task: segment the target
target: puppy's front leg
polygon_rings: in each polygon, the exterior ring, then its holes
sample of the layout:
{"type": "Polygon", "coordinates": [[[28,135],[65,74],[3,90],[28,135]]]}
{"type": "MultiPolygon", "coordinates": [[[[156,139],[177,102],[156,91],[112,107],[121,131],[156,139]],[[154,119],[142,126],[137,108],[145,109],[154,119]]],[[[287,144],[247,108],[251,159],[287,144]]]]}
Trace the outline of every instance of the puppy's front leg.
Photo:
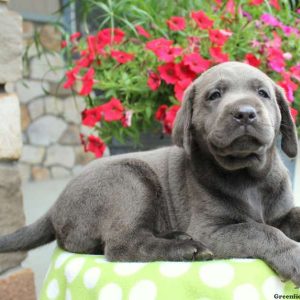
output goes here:
{"type": "MultiPolygon", "coordinates": [[[[215,257],[224,258],[245,258],[250,257],[263,259],[265,261],[283,278],[292,280],[297,286],[300,286],[300,248],[297,243],[290,239],[282,232],[276,228],[271,226],[255,222],[243,223],[221,226],[214,228],[209,237],[205,242],[210,249],[214,252],[215,257]]],[[[193,236],[196,236],[189,231],[187,232],[193,236]]]]}
{"type": "Polygon", "coordinates": [[[279,229],[283,232],[289,237],[294,240],[300,242],[300,207],[293,207],[288,213],[278,220],[273,223],[272,225],[279,229]]]}

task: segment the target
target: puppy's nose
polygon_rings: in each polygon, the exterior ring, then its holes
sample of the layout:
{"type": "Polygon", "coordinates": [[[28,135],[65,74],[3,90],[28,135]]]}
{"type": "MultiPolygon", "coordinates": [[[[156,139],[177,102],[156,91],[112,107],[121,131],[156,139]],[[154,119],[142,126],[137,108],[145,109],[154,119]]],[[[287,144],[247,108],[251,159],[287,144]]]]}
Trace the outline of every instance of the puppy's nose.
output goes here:
{"type": "Polygon", "coordinates": [[[241,124],[249,124],[254,123],[257,119],[257,113],[255,109],[251,106],[247,105],[242,105],[244,106],[240,106],[233,114],[233,117],[235,121],[241,124]]]}

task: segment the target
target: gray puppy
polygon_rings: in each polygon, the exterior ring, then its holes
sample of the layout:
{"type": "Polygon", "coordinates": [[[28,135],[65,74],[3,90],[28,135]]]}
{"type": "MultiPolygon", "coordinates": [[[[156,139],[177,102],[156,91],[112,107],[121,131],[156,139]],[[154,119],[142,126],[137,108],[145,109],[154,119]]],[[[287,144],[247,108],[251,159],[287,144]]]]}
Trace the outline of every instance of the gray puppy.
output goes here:
{"type": "Polygon", "coordinates": [[[215,66],[200,76],[186,91],[182,107],[177,116],[173,133],[174,146],[151,151],[123,155],[97,160],[89,164],[82,173],[71,181],[52,208],[38,221],[0,239],[0,252],[32,249],[56,239],[60,247],[71,252],[94,254],[104,253],[108,259],[115,261],[137,261],[210,259],[213,253],[216,258],[237,257],[241,258],[254,257],[263,259],[285,279],[290,279],[300,287],[300,247],[296,241],[300,240],[300,209],[293,206],[293,199],[288,174],[279,157],[275,145],[276,136],[282,133],[282,149],[290,157],[297,156],[297,139],[295,129],[283,91],[268,77],[257,69],[242,63],[230,62],[215,66]]]}

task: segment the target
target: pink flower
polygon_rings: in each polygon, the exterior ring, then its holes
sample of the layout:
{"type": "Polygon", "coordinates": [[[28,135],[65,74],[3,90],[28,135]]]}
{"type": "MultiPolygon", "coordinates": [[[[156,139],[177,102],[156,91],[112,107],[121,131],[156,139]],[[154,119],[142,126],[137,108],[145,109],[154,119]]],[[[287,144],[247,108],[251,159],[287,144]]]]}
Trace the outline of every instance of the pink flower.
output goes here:
{"type": "Polygon", "coordinates": [[[132,54],[127,53],[122,51],[112,50],[111,53],[111,57],[112,57],[118,62],[121,64],[124,64],[128,62],[133,60],[135,56],[132,54]]]}
{"type": "Polygon", "coordinates": [[[274,47],[269,47],[267,50],[268,53],[267,54],[268,64],[270,68],[279,73],[283,72],[285,68],[285,62],[282,50],[274,47]]]}
{"type": "Polygon", "coordinates": [[[225,30],[224,30],[213,29],[209,30],[209,35],[210,41],[214,44],[218,45],[219,46],[223,46],[228,39],[232,34],[232,32],[225,30]]]}
{"type": "Polygon", "coordinates": [[[160,79],[159,75],[154,72],[150,71],[149,74],[147,83],[150,88],[150,89],[154,91],[158,89],[161,83],[161,79],[160,79]]]}
{"type": "Polygon", "coordinates": [[[174,16],[167,20],[166,22],[170,30],[176,31],[180,31],[185,29],[186,25],[185,19],[182,17],[174,16]]]}
{"type": "Polygon", "coordinates": [[[289,73],[283,73],[283,80],[277,83],[285,90],[288,101],[293,102],[294,100],[294,90],[295,92],[298,88],[298,85],[291,80],[291,77],[289,73]]]}
{"type": "Polygon", "coordinates": [[[210,66],[210,61],[205,59],[202,57],[197,53],[193,53],[191,54],[185,55],[183,59],[183,63],[189,67],[193,72],[197,73],[201,73],[207,70],[210,66]]]}
{"type": "Polygon", "coordinates": [[[171,84],[175,84],[178,79],[176,75],[175,68],[175,64],[173,63],[166,63],[166,64],[159,66],[158,69],[160,76],[166,83],[171,84]]]}
{"type": "Polygon", "coordinates": [[[188,41],[191,52],[197,52],[199,51],[200,43],[200,38],[195,36],[189,36],[188,39],[188,41]]]}
{"type": "Polygon", "coordinates": [[[220,47],[211,47],[209,50],[210,54],[214,61],[214,62],[219,63],[225,62],[229,61],[229,55],[227,54],[222,52],[222,48],[220,47]]]}
{"type": "Polygon", "coordinates": [[[235,5],[234,0],[228,0],[226,6],[226,11],[232,15],[234,15],[235,11],[235,5]]]}
{"type": "Polygon", "coordinates": [[[191,16],[195,21],[200,29],[208,29],[213,27],[214,21],[209,18],[201,9],[200,11],[194,12],[191,13],[191,16]]]}
{"type": "Polygon", "coordinates": [[[61,49],[65,49],[63,48],[67,47],[67,41],[66,40],[62,40],[61,43],[60,47],[61,45],[61,49]]]}
{"type": "Polygon", "coordinates": [[[94,82],[94,78],[95,72],[93,68],[89,68],[85,75],[82,78],[82,87],[79,93],[79,94],[83,96],[87,96],[92,90],[94,82]]]}
{"type": "Polygon", "coordinates": [[[300,82],[300,64],[299,64],[297,65],[296,65],[290,68],[290,73],[293,78],[300,82]]]}
{"type": "Polygon", "coordinates": [[[266,13],[261,15],[261,19],[265,24],[275,27],[279,26],[281,24],[278,20],[278,19],[273,16],[269,14],[266,13]]]}
{"type": "Polygon", "coordinates": [[[146,38],[150,38],[151,36],[152,35],[141,26],[140,25],[136,25],[135,28],[137,30],[138,34],[145,37],[146,38]]]}
{"type": "Polygon", "coordinates": [[[122,126],[126,128],[131,126],[132,124],[132,120],[133,110],[129,110],[125,112],[125,114],[121,120],[122,126]]]}

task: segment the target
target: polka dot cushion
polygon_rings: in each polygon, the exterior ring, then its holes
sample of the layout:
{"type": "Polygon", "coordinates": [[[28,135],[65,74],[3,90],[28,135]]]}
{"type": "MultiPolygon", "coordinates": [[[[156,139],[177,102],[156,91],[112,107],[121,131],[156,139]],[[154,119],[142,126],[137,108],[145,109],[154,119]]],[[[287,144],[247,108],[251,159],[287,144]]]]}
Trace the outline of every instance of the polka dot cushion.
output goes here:
{"type": "Polygon", "coordinates": [[[103,256],[72,254],[57,248],[54,253],[50,267],[43,286],[40,299],[45,300],[119,300],[123,299],[134,300],[191,300],[237,300],[284,299],[281,295],[291,295],[295,298],[285,298],[286,299],[300,299],[300,291],[290,282],[282,283],[276,275],[262,260],[254,259],[242,259],[216,260],[205,262],[163,262],[141,263],[117,263],[107,262],[103,256]]]}

